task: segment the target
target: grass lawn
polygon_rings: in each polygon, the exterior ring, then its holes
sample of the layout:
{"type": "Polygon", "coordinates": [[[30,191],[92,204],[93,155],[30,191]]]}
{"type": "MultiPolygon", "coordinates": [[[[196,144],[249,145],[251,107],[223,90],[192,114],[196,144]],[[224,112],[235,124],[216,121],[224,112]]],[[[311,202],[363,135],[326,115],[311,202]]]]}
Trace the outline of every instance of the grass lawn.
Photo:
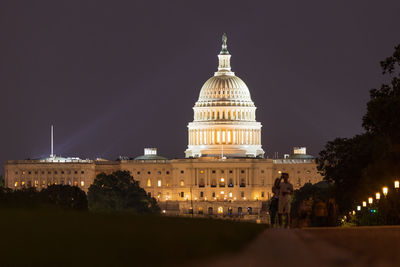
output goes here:
{"type": "Polygon", "coordinates": [[[148,266],[172,266],[229,252],[235,252],[261,232],[266,226],[252,223],[244,223],[218,220],[144,216],[137,216],[129,214],[97,214],[88,212],[54,211],[35,210],[31,211],[11,210],[0,210],[0,266],[148,266]]]}

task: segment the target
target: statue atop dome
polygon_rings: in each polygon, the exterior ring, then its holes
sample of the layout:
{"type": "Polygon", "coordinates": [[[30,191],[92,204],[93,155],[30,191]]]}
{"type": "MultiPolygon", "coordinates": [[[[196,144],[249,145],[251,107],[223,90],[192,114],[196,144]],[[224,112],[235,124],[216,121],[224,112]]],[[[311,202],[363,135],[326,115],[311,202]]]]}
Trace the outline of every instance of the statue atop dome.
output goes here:
{"type": "Polygon", "coordinates": [[[223,33],[222,38],[222,48],[220,54],[229,54],[228,50],[227,49],[227,37],[226,33],[223,33]]]}

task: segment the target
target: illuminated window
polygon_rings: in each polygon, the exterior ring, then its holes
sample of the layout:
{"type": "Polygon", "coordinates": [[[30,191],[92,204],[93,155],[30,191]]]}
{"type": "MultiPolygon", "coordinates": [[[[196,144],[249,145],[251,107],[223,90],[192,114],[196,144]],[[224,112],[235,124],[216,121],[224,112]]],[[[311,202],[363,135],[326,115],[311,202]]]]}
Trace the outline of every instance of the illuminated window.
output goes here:
{"type": "Polygon", "coordinates": [[[162,181],[160,180],[157,181],[157,186],[160,187],[162,186],[162,181]]]}
{"type": "Polygon", "coordinates": [[[218,207],[218,214],[222,214],[223,212],[223,207],[218,207]]]}
{"type": "Polygon", "coordinates": [[[17,180],[14,184],[15,187],[18,187],[18,183],[19,184],[17,180]]]}
{"type": "Polygon", "coordinates": [[[34,182],[34,187],[38,187],[39,183],[38,179],[37,181],[36,179],[34,182]]]}
{"type": "Polygon", "coordinates": [[[74,186],[78,186],[78,181],[74,181],[74,186]]]}
{"type": "Polygon", "coordinates": [[[200,173],[203,174],[205,172],[202,170],[200,170],[200,173]]]}
{"type": "Polygon", "coordinates": [[[200,207],[198,209],[198,214],[203,214],[203,209],[204,208],[200,207]]]}
{"type": "Polygon", "coordinates": [[[68,185],[70,185],[71,187],[72,183],[71,180],[68,180],[68,185]]]}
{"type": "Polygon", "coordinates": [[[23,176],[25,173],[25,171],[22,171],[23,176]]]}
{"type": "Polygon", "coordinates": [[[224,193],[224,191],[221,191],[220,194],[223,195],[224,193]]]}
{"type": "Polygon", "coordinates": [[[85,185],[84,181],[81,181],[80,183],[82,188],[83,186],[84,188],[84,183],[85,185]]]}
{"type": "Polygon", "coordinates": [[[180,180],[180,186],[184,186],[184,180],[180,180]]]}
{"type": "Polygon", "coordinates": [[[232,197],[232,192],[230,192],[229,195],[229,197],[232,197]]]}
{"type": "Polygon", "coordinates": [[[150,187],[151,187],[151,180],[149,177],[147,181],[147,186],[150,187]]]}
{"type": "Polygon", "coordinates": [[[264,198],[265,197],[265,193],[263,192],[261,192],[261,197],[264,198]]]}
{"type": "Polygon", "coordinates": [[[21,181],[21,186],[24,186],[25,185],[25,181],[21,181]]]}

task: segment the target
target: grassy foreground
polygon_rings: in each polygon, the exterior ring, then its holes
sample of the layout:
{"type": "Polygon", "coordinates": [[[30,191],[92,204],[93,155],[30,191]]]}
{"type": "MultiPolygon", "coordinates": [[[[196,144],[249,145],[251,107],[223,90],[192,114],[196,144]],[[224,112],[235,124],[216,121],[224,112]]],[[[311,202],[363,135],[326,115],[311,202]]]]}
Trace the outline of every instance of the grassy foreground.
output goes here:
{"type": "Polygon", "coordinates": [[[263,230],[266,226],[249,223],[242,223],[218,220],[144,216],[137,216],[129,214],[98,214],[86,212],[58,211],[20,211],[0,210],[0,266],[147,266],[170,266],[238,250],[263,230]]]}

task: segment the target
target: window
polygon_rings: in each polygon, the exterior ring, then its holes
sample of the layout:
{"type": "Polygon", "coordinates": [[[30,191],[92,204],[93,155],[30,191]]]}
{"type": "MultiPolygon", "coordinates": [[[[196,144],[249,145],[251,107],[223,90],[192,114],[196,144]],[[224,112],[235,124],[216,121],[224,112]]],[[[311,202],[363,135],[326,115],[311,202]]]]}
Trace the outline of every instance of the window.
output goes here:
{"type": "Polygon", "coordinates": [[[16,176],[18,173],[19,172],[15,172],[16,176]]]}
{"type": "Polygon", "coordinates": [[[160,180],[157,181],[157,186],[160,187],[162,186],[162,181],[160,180]]]}
{"type": "Polygon", "coordinates": [[[51,174],[51,171],[48,171],[48,174],[51,174]]]}
{"type": "Polygon", "coordinates": [[[61,174],[64,174],[64,171],[61,171],[61,174]]]}
{"type": "Polygon", "coordinates": [[[212,170],[212,173],[215,174],[217,172],[214,170],[212,170]]]}
{"type": "Polygon", "coordinates": [[[225,179],[224,178],[220,178],[219,187],[225,187],[225,179]]]}
{"type": "Polygon", "coordinates": [[[300,186],[301,186],[301,178],[299,177],[297,181],[297,185],[300,186]]]}
{"type": "Polygon", "coordinates": [[[230,177],[228,187],[233,187],[234,186],[233,183],[233,179],[231,178],[230,177]]]}
{"type": "Polygon", "coordinates": [[[56,171],[54,171],[54,174],[58,174],[58,172],[56,171]]]}
{"type": "Polygon", "coordinates": [[[229,173],[232,174],[234,172],[231,170],[229,170],[229,173]]]}
{"type": "Polygon", "coordinates": [[[241,170],[242,175],[244,173],[246,172],[243,170],[241,170]]]}
{"type": "Polygon", "coordinates": [[[200,197],[203,198],[204,196],[204,192],[202,190],[200,193],[200,197]]]}
{"type": "Polygon", "coordinates": [[[261,173],[264,173],[264,170],[261,170],[261,173]]]}
{"type": "Polygon", "coordinates": [[[228,210],[228,215],[230,215],[231,216],[233,212],[232,211],[232,207],[229,207],[228,210]]]}
{"type": "Polygon", "coordinates": [[[215,192],[212,192],[212,197],[216,198],[215,197],[215,192]]]}
{"type": "Polygon", "coordinates": [[[146,173],[151,174],[151,172],[149,171],[146,173]]]}
{"type": "Polygon", "coordinates": [[[224,174],[224,170],[221,170],[221,173],[224,174]]]}
{"type": "Polygon", "coordinates": [[[181,170],[180,173],[183,174],[184,172],[185,171],[181,170]]]}
{"type": "Polygon", "coordinates": [[[180,180],[180,186],[184,186],[185,182],[184,184],[184,180],[180,180]]]}
{"type": "Polygon", "coordinates": [[[241,191],[241,197],[244,198],[245,194],[244,195],[244,191],[241,191]]]}
{"type": "Polygon", "coordinates": [[[43,171],[41,171],[41,173],[43,176],[45,172],[43,171]]]}
{"type": "Polygon", "coordinates": [[[252,207],[248,207],[247,210],[249,215],[253,214],[252,213],[252,207]]]}
{"type": "Polygon", "coordinates": [[[31,171],[28,171],[29,176],[31,173],[31,171]]]}
{"type": "Polygon", "coordinates": [[[208,209],[208,214],[211,215],[213,214],[213,209],[214,208],[210,207],[208,209]]]}
{"type": "Polygon", "coordinates": [[[233,194],[232,193],[231,191],[229,194],[230,199],[231,198],[233,194]]]}
{"type": "Polygon", "coordinates": [[[198,214],[203,214],[203,209],[204,208],[200,207],[198,209],[198,214]]]}
{"type": "Polygon", "coordinates": [[[170,172],[168,171],[166,171],[166,173],[168,176],[170,172]]]}
{"type": "Polygon", "coordinates": [[[140,175],[140,171],[138,171],[137,174],[140,175]]]}
{"type": "Polygon", "coordinates": [[[149,177],[147,180],[147,187],[151,187],[151,180],[149,177]]]}
{"type": "Polygon", "coordinates": [[[221,207],[218,207],[218,214],[222,214],[223,212],[223,207],[219,206],[221,207]]]}
{"type": "Polygon", "coordinates": [[[74,186],[78,186],[78,181],[74,181],[74,186]]]}
{"type": "Polygon", "coordinates": [[[71,180],[68,180],[68,185],[72,185],[72,184],[71,180]]]}
{"type": "Polygon", "coordinates": [[[81,174],[84,174],[84,170],[83,171],[82,169],[81,174]]]}
{"type": "Polygon", "coordinates": [[[200,173],[203,174],[205,172],[202,170],[200,170],[200,173]]]}
{"type": "Polygon", "coordinates": [[[14,187],[18,187],[18,183],[19,184],[17,180],[14,184],[14,187]]]}
{"type": "Polygon", "coordinates": [[[80,183],[81,187],[84,187],[85,184],[84,181],[81,181],[80,183]]]}
{"type": "Polygon", "coordinates": [[[38,173],[38,171],[33,172],[35,173],[36,176],[38,173]]]}
{"type": "Polygon", "coordinates": [[[34,186],[37,187],[38,187],[39,183],[39,181],[37,180],[34,181],[34,186]]]}
{"type": "Polygon", "coordinates": [[[200,178],[199,183],[199,187],[205,187],[205,183],[204,178],[200,178]]]}
{"type": "Polygon", "coordinates": [[[193,208],[191,206],[189,209],[189,214],[193,214],[193,208]]]}
{"type": "Polygon", "coordinates": [[[241,178],[240,181],[240,187],[246,187],[245,178],[241,178]]]}
{"type": "Polygon", "coordinates": [[[211,187],[216,187],[217,185],[216,180],[214,177],[211,181],[211,187]]]}
{"type": "Polygon", "coordinates": [[[242,215],[242,207],[238,207],[238,214],[241,215],[242,215]]]}
{"type": "Polygon", "coordinates": [[[264,198],[265,197],[265,193],[263,192],[261,192],[261,197],[264,198]]]}
{"type": "Polygon", "coordinates": [[[184,192],[180,192],[180,197],[183,198],[184,196],[184,192]]]}
{"type": "Polygon", "coordinates": [[[76,170],[73,172],[76,174],[78,174],[78,171],[76,170]]]}
{"type": "Polygon", "coordinates": [[[261,179],[261,185],[264,186],[264,179],[261,179]]]}

